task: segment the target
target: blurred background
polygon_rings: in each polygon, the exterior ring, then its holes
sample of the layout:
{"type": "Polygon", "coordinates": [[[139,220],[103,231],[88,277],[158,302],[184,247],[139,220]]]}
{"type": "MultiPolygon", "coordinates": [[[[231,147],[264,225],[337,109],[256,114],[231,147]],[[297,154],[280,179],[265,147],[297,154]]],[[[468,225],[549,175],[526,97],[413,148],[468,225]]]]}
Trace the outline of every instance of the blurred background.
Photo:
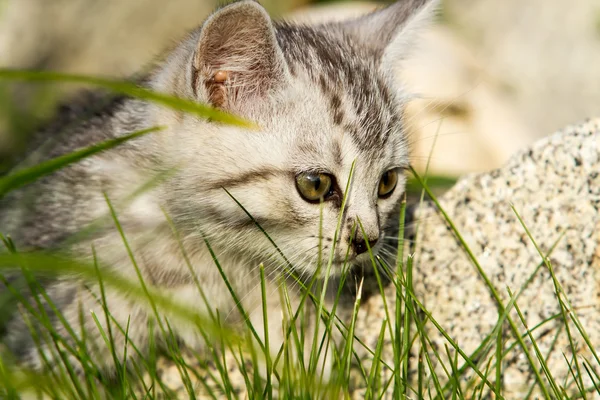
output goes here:
{"type": "MultiPolygon", "coordinates": [[[[409,106],[407,119],[413,146],[413,163],[422,171],[431,151],[430,173],[450,177],[497,168],[516,150],[568,124],[600,115],[600,0],[444,0],[437,19],[424,33],[410,60],[398,68],[398,78],[403,79],[416,96],[409,106]]],[[[39,69],[124,78],[141,70],[188,31],[202,22],[218,2],[205,0],[0,0],[0,67],[39,69]]],[[[17,85],[0,82],[0,168],[5,168],[24,146],[29,133],[54,111],[56,103],[75,88],[71,85],[17,85]]],[[[261,0],[274,17],[310,22],[347,18],[370,11],[384,3],[345,1],[261,0]]]]}

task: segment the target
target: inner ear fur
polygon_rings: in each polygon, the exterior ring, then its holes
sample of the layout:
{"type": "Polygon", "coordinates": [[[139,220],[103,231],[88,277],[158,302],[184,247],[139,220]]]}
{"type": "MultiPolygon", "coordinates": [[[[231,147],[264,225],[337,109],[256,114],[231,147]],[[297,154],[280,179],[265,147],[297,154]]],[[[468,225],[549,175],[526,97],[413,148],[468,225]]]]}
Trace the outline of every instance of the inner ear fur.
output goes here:
{"type": "Polygon", "coordinates": [[[360,43],[371,52],[376,59],[382,64],[385,69],[393,68],[394,64],[400,62],[409,54],[415,40],[424,25],[431,21],[439,4],[439,0],[398,0],[388,6],[366,15],[358,18],[331,24],[334,29],[339,29],[360,43]]]}
{"type": "Polygon", "coordinates": [[[209,17],[203,26],[193,60],[193,89],[197,95],[201,92],[206,93],[207,99],[213,106],[223,108],[232,108],[249,98],[263,96],[281,80],[284,74],[284,60],[275,36],[275,31],[271,20],[264,8],[254,1],[242,1],[224,7],[209,17]]]}

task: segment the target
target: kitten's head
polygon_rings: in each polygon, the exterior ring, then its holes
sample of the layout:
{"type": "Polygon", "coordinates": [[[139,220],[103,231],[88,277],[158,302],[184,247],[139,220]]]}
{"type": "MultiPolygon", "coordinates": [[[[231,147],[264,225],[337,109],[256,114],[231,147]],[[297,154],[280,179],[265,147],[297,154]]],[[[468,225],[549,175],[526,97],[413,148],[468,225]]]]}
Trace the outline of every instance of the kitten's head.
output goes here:
{"type": "Polygon", "coordinates": [[[162,110],[158,123],[169,125],[172,129],[160,137],[161,158],[166,163],[181,168],[165,194],[169,211],[180,229],[190,236],[205,234],[218,254],[252,258],[252,262],[269,261],[268,256],[276,252],[273,245],[257,225],[261,226],[300,272],[313,273],[316,267],[320,244],[325,264],[335,242],[334,272],[339,272],[346,258],[351,262],[367,258],[367,241],[374,252],[379,250],[388,225],[391,213],[395,210],[404,191],[405,179],[403,172],[408,166],[408,150],[402,122],[403,96],[392,78],[393,69],[406,53],[414,25],[429,15],[432,1],[427,0],[403,0],[357,20],[313,27],[274,24],[261,6],[252,1],[236,2],[217,11],[174,53],[154,80],[155,88],[208,103],[256,122],[260,129],[248,130],[204,121],[190,115],[176,115],[162,110]]]}

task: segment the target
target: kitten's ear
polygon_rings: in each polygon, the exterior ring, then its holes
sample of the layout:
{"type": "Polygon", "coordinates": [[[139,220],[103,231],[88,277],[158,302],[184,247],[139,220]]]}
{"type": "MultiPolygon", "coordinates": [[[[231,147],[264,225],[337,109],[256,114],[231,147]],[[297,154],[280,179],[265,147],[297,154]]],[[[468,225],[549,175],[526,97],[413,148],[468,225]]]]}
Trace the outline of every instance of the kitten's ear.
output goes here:
{"type": "Polygon", "coordinates": [[[254,1],[245,0],[223,7],[208,18],[202,27],[195,54],[193,58],[192,83],[195,95],[204,98],[216,107],[235,109],[250,98],[264,95],[282,80],[286,72],[286,66],[281,50],[278,46],[272,21],[264,8],[254,1]]]}
{"type": "Polygon", "coordinates": [[[383,68],[391,68],[406,57],[420,28],[425,24],[430,21],[439,0],[399,0],[389,6],[353,20],[341,22],[337,26],[372,52],[375,57],[381,62],[383,68]]]}

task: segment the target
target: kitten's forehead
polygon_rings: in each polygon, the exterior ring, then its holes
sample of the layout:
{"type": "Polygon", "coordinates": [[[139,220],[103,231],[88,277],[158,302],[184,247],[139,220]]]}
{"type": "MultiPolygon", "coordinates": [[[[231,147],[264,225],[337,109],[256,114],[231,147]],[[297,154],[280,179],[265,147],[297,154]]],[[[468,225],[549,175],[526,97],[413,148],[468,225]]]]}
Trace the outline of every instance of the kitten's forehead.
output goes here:
{"type": "Polygon", "coordinates": [[[321,92],[328,104],[329,114],[334,125],[340,127],[352,138],[359,150],[371,152],[382,152],[392,133],[399,125],[399,109],[388,83],[379,72],[377,59],[369,53],[369,49],[358,46],[340,32],[301,26],[279,25],[277,29],[277,37],[292,76],[304,75],[309,78],[313,87],[321,92]]]}

